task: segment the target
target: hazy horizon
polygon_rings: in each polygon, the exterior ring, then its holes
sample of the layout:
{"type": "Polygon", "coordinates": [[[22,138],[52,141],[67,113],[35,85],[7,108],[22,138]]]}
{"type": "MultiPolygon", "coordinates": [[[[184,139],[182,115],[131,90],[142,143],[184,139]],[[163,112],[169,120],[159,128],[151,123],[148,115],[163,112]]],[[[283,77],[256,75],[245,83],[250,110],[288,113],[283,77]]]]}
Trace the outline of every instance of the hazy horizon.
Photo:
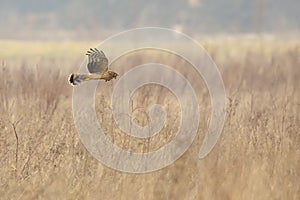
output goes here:
{"type": "Polygon", "coordinates": [[[74,39],[83,40],[103,39],[111,35],[128,29],[153,26],[174,29],[183,32],[192,36],[216,34],[273,34],[278,35],[290,34],[297,35],[300,30],[300,18],[298,12],[300,6],[300,2],[296,0],[289,0],[284,2],[279,0],[258,0],[254,1],[238,0],[225,0],[217,3],[206,0],[181,0],[175,2],[168,0],[162,2],[156,1],[149,2],[145,0],[126,0],[121,2],[114,0],[107,1],[103,0],[90,0],[84,1],[74,0],[60,1],[56,0],[44,2],[33,0],[26,1],[6,0],[0,0],[1,5],[0,12],[0,24],[1,28],[0,39],[37,39],[41,40],[58,39],[74,39]]]}

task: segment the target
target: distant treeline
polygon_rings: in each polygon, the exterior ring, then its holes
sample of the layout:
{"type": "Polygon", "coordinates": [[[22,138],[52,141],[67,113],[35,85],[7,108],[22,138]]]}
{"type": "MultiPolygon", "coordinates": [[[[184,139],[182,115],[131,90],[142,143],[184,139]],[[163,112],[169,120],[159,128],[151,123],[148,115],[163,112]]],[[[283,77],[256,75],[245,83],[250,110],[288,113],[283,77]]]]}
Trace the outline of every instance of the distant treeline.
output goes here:
{"type": "Polygon", "coordinates": [[[1,29],[0,36],[13,34],[19,31],[40,30],[46,29],[49,30],[64,30],[68,31],[72,30],[99,29],[111,30],[132,28],[146,26],[158,26],[181,29],[190,32],[203,32],[207,33],[216,32],[238,33],[243,32],[277,32],[298,31],[300,28],[300,16],[299,12],[300,4],[299,0],[223,0],[219,1],[203,0],[165,0],[161,1],[155,0],[84,0],[50,0],[52,1],[30,0],[23,1],[15,0],[0,0],[0,21],[1,29]]]}

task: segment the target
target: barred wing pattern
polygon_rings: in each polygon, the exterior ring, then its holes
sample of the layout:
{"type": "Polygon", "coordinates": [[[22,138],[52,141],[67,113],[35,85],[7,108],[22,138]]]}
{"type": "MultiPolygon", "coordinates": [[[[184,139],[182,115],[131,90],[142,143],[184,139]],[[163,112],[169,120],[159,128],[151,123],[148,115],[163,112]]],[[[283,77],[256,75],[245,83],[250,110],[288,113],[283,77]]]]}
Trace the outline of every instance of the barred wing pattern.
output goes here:
{"type": "Polygon", "coordinates": [[[92,49],[91,47],[90,49],[86,54],[88,57],[88,63],[87,67],[89,72],[92,73],[102,73],[108,70],[108,60],[103,51],[100,51],[96,48],[92,49]]]}

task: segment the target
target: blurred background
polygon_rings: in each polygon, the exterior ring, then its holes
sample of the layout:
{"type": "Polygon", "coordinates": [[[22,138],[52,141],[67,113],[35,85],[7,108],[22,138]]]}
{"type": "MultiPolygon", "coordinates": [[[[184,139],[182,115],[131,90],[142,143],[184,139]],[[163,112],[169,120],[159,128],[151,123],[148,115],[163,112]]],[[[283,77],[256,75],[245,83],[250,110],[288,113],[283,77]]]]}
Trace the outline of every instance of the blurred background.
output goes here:
{"type": "Polygon", "coordinates": [[[218,2],[206,0],[180,0],[176,1],[170,0],[161,1],[155,0],[151,1],[143,0],[125,0],[121,1],[113,0],[70,0],[62,1],[58,0],[46,1],[29,0],[25,1],[11,0],[1,0],[0,15],[0,28],[1,26],[0,38],[11,39],[40,39],[44,40],[55,39],[61,39],[65,40],[70,39],[82,40],[101,39],[123,30],[132,28],[148,26],[155,26],[175,29],[186,33],[193,36],[201,34],[219,34],[223,33],[232,34],[247,33],[298,34],[300,27],[300,19],[299,15],[300,1],[296,0],[255,0],[251,1],[245,0],[223,0],[218,2]]]}

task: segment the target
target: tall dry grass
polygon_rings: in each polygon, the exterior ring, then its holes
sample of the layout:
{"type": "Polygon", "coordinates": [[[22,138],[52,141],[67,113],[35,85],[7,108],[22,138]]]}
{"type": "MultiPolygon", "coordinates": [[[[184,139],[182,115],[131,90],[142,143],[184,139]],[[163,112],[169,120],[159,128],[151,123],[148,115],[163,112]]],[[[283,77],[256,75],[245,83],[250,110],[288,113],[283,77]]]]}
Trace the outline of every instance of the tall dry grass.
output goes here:
{"type": "MultiPolygon", "coordinates": [[[[209,199],[300,199],[300,115],[300,72],[299,43],[283,43],[277,46],[271,43],[265,44],[264,48],[255,48],[250,45],[237,50],[240,46],[234,45],[230,46],[229,50],[220,44],[206,40],[205,46],[214,58],[223,76],[228,97],[226,123],[221,137],[212,152],[203,160],[198,160],[198,152],[203,140],[209,118],[210,104],[208,93],[204,83],[190,71],[182,71],[191,81],[198,84],[194,86],[202,91],[198,95],[202,118],[196,139],[187,152],[171,166],[155,172],[144,174],[131,174],[119,172],[104,166],[89,154],[81,143],[75,128],[72,116],[72,87],[67,84],[67,75],[78,68],[81,58],[79,54],[74,53],[75,59],[56,57],[51,58],[35,56],[21,57],[17,54],[1,55],[0,108],[0,199],[209,199]]],[[[174,96],[161,86],[147,86],[139,90],[132,98],[131,108],[135,122],[141,125],[147,124],[147,116],[143,109],[155,102],[162,103],[168,112],[168,121],[165,130],[156,137],[143,140],[130,137],[118,130],[112,119],[110,102],[104,92],[110,93],[115,83],[111,82],[105,87],[99,87],[97,91],[96,106],[98,118],[109,139],[117,145],[127,150],[141,152],[147,152],[158,148],[170,141],[178,127],[178,105],[174,96]]],[[[135,56],[118,60],[118,64],[131,66],[156,58],[135,56]]],[[[176,58],[160,55],[168,62],[176,66],[176,58]]],[[[188,69],[188,63],[177,68],[188,69]]]]}

